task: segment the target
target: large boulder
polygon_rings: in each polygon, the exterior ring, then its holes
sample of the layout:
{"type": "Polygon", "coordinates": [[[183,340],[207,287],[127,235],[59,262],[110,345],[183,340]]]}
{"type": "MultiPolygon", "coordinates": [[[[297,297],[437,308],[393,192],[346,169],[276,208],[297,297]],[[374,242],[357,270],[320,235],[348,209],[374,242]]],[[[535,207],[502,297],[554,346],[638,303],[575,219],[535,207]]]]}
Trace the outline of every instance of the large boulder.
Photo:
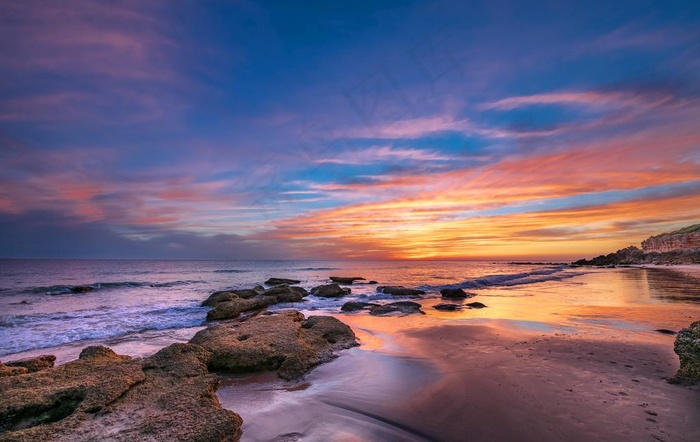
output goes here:
{"type": "Polygon", "coordinates": [[[674,350],[678,355],[680,362],[680,367],[674,377],[669,382],[687,384],[695,384],[700,383],[700,320],[691,324],[690,326],[679,331],[676,337],[674,345],[674,350]]]}
{"type": "Polygon", "coordinates": [[[292,285],[294,284],[298,284],[302,281],[298,280],[282,278],[277,278],[273,277],[264,282],[267,286],[272,286],[284,284],[292,285]]]}
{"type": "Polygon", "coordinates": [[[84,350],[79,359],[57,367],[10,378],[0,378],[0,441],[71,440],[156,441],[164,440],[221,441],[234,441],[239,437],[242,421],[237,414],[221,408],[215,394],[218,383],[217,376],[208,374],[206,366],[210,353],[200,347],[187,344],[172,344],[149,358],[138,360],[116,354],[106,347],[91,347],[84,350]]]}
{"type": "Polygon", "coordinates": [[[226,301],[217,303],[212,310],[207,313],[207,320],[219,320],[236,318],[243,312],[256,310],[260,310],[270,305],[277,303],[278,299],[273,296],[260,295],[253,298],[236,298],[226,301]]]}
{"type": "Polygon", "coordinates": [[[395,313],[399,313],[403,315],[414,314],[426,314],[421,309],[421,305],[417,303],[408,301],[401,301],[382,305],[374,306],[370,308],[370,315],[377,316],[381,316],[395,313]]]}
{"type": "Polygon", "coordinates": [[[215,306],[217,303],[222,302],[229,301],[240,298],[247,299],[258,296],[264,292],[261,286],[251,289],[242,289],[218,291],[211,294],[201,305],[204,306],[215,306]]]}
{"type": "Polygon", "coordinates": [[[212,357],[208,363],[210,370],[222,372],[250,372],[266,370],[278,370],[278,375],[284,379],[293,379],[298,378],[315,366],[334,359],[336,350],[349,348],[357,345],[353,331],[350,327],[333,317],[327,316],[312,316],[307,319],[298,311],[286,311],[279,314],[258,316],[241,323],[212,326],[197,333],[189,343],[200,345],[212,353],[212,357]]]}
{"type": "Polygon", "coordinates": [[[286,284],[280,284],[267,289],[264,293],[265,296],[272,296],[276,298],[278,302],[297,302],[302,301],[302,297],[308,296],[308,292],[304,288],[295,286],[293,287],[286,284]]]}
{"type": "Polygon", "coordinates": [[[345,288],[340,287],[336,282],[332,284],[328,284],[315,287],[311,289],[311,294],[316,296],[323,297],[341,297],[351,293],[351,289],[345,288]]]}
{"type": "Polygon", "coordinates": [[[400,286],[381,286],[377,287],[377,292],[388,294],[395,296],[419,296],[425,294],[425,291],[417,289],[413,289],[400,286]]]}
{"type": "Polygon", "coordinates": [[[460,288],[447,288],[439,290],[443,298],[454,299],[463,299],[470,298],[475,296],[475,294],[466,292],[460,288]]]}
{"type": "Polygon", "coordinates": [[[335,283],[342,284],[353,284],[354,281],[358,281],[365,280],[365,278],[361,277],[346,277],[330,276],[330,280],[335,283]]]}
{"type": "Polygon", "coordinates": [[[8,367],[23,367],[27,369],[27,372],[31,373],[53,367],[57,356],[51,355],[42,355],[35,357],[21,359],[3,363],[8,367]]]}

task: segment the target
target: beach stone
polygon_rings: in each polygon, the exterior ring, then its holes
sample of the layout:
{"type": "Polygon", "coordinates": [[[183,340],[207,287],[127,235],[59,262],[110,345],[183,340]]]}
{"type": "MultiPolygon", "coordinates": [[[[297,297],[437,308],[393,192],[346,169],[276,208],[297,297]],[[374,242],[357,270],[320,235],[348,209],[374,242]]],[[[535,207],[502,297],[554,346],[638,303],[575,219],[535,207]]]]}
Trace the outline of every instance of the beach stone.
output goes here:
{"type": "Polygon", "coordinates": [[[298,284],[302,281],[298,280],[281,278],[275,278],[273,277],[264,282],[267,286],[272,286],[284,284],[292,285],[294,284],[298,284]]]}
{"type": "Polygon", "coordinates": [[[376,288],[378,292],[388,294],[395,296],[417,296],[425,294],[425,292],[421,290],[417,289],[406,288],[402,286],[380,286],[376,288]]]}
{"type": "Polygon", "coordinates": [[[354,281],[361,281],[366,279],[362,277],[346,277],[330,276],[330,280],[335,283],[344,284],[353,284],[354,281]]]}
{"type": "Polygon", "coordinates": [[[318,286],[311,289],[311,294],[320,297],[341,297],[351,293],[351,289],[341,287],[336,283],[318,286]]]}
{"type": "Polygon", "coordinates": [[[266,316],[258,316],[236,324],[223,324],[210,327],[197,333],[190,342],[203,347],[212,353],[212,357],[208,364],[210,370],[221,372],[251,372],[267,370],[277,370],[280,377],[288,380],[298,378],[315,366],[333,359],[337,350],[349,348],[358,345],[351,328],[334,317],[326,316],[312,316],[307,319],[299,312],[294,310],[266,316]]]}
{"type": "Polygon", "coordinates": [[[690,326],[679,331],[676,337],[674,345],[674,352],[678,355],[680,362],[680,367],[674,377],[668,380],[673,383],[690,384],[695,384],[700,383],[700,320],[691,324],[690,326]]]}
{"type": "Polygon", "coordinates": [[[378,282],[374,280],[371,280],[367,282],[367,284],[371,284],[373,285],[378,284],[378,282]]]}
{"type": "Polygon", "coordinates": [[[467,306],[471,308],[476,309],[486,308],[487,306],[484,304],[480,302],[474,302],[465,304],[467,306]]]}
{"type": "Polygon", "coordinates": [[[37,372],[38,371],[53,367],[57,356],[51,355],[43,355],[35,357],[21,359],[3,363],[9,367],[22,367],[26,368],[29,373],[37,372]]]}
{"type": "Polygon", "coordinates": [[[456,304],[450,304],[444,303],[442,304],[438,304],[433,307],[434,309],[442,311],[453,311],[457,310],[461,308],[461,306],[456,304]]]}
{"type": "Polygon", "coordinates": [[[374,306],[370,308],[370,315],[376,316],[380,316],[398,312],[406,315],[409,314],[425,314],[421,309],[421,305],[417,303],[408,301],[402,301],[382,305],[374,306]]]}
{"type": "Polygon", "coordinates": [[[475,294],[466,292],[460,288],[446,288],[440,290],[441,295],[443,298],[460,299],[470,298],[475,296],[475,294]]]}
{"type": "Polygon", "coordinates": [[[667,329],[656,329],[655,331],[662,334],[673,335],[677,334],[675,333],[677,332],[667,329]]]}
{"type": "Polygon", "coordinates": [[[278,302],[278,298],[271,296],[260,295],[253,298],[246,299],[242,298],[235,298],[228,301],[220,302],[215,305],[214,308],[207,313],[207,320],[219,320],[236,318],[243,312],[262,309],[278,302]]]}
{"type": "Polygon", "coordinates": [[[349,301],[344,304],[341,308],[342,311],[349,312],[359,311],[364,309],[368,307],[379,306],[379,304],[354,301],[349,301]]]}
{"type": "Polygon", "coordinates": [[[297,302],[302,301],[303,296],[308,296],[308,292],[301,287],[292,287],[286,284],[280,284],[266,290],[264,293],[265,296],[272,296],[276,298],[278,302],[297,302]]]}
{"type": "Polygon", "coordinates": [[[54,368],[11,378],[0,378],[0,441],[70,440],[156,441],[161,440],[234,441],[240,436],[242,420],[236,413],[221,408],[215,394],[219,381],[215,375],[208,374],[206,364],[210,354],[200,347],[188,344],[174,344],[141,361],[118,355],[105,347],[89,347],[82,352],[79,359],[54,368]]]}

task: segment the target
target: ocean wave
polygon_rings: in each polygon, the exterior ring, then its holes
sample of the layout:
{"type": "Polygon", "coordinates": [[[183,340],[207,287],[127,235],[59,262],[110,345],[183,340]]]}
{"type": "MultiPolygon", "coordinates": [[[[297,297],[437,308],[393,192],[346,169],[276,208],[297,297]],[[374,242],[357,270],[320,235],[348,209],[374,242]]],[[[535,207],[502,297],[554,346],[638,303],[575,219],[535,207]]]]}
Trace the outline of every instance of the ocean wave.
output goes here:
{"type": "Polygon", "coordinates": [[[449,285],[429,287],[434,289],[451,288],[474,289],[480,289],[492,287],[505,287],[561,280],[570,278],[584,274],[586,272],[566,272],[566,267],[555,267],[525,272],[510,274],[503,274],[489,275],[449,285]]]}
{"type": "Polygon", "coordinates": [[[122,308],[106,308],[46,314],[6,315],[0,316],[0,356],[29,350],[53,347],[76,342],[99,339],[107,339],[150,330],[162,330],[200,326],[203,322],[208,308],[199,306],[198,301],[178,306],[156,305],[122,308]]]}
{"type": "Polygon", "coordinates": [[[249,273],[252,271],[250,270],[230,269],[220,269],[218,270],[213,270],[212,273],[249,273]]]}
{"type": "Polygon", "coordinates": [[[339,268],[329,267],[310,267],[306,268],[302,268],[292,269],[295,271],[326,271],[339,270],[339,268]]]}
{"type": "Polygon", "coordinates": [[[163,288],[202,283],[204,282],[200,280],[177,280],[179,281],[159,282],[136,282],[132,281],[112,282],[100,282],[88,284],[43,286],[33,287],[23,290],[24,293],[28,293],[52,295],[61,295],[91,292],[95,290],[102,290],[126,288],[151,287],[156,288],[163,288]]]}

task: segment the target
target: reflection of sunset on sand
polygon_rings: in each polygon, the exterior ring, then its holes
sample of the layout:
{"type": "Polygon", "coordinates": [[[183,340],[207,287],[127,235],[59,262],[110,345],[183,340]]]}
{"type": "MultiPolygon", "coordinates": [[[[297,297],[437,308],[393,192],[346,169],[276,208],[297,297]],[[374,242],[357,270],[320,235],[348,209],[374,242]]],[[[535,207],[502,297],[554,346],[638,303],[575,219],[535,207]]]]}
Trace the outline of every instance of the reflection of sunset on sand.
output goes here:
{"type": "Polygon", "coordinates": [[[266,375],[230,376],[218,393],[223,405],[239,410],[244,419],[244,440],[269,440],[283,430],[315,440],[342,441],[377,440],[534,440],[644,440],[693,441],[700,437],[700,400],[696,390],[670,385],[664,380],[674,375],[679,365],[673,350],[673,337],[656,331],[660,329],[678,330],[700,315],[700,303],[680,303],[667,299],[670,291],[685,299],[700,299],[697,268],[688,277],[666,268],[603,269],[552,284],[542,283],[527,286],[478,290],[476,298],[489,306],[484,309],[441,312],[431,308],[441,300],[421,300],[426,315],[380,318],[361,313],[337,316],[355,329],[362,347],[345,351],[335,362],[316,368],[307,378],[302,390],[291,392],[282,382],[266,375]]]}

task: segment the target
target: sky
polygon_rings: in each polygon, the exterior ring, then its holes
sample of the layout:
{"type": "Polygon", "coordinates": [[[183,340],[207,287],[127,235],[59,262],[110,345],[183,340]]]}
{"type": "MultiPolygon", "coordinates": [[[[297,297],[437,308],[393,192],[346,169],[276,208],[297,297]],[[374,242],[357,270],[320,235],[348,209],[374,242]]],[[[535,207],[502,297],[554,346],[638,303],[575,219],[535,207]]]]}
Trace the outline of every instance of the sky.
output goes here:
{"type": "Polygon", "coordinates": [[[0,0],[0,258],[320,259],[575,259],[607,253],[700,220],[700,4],[696,1],[485,1],[346,1],[332,2],[0,0]]]}

